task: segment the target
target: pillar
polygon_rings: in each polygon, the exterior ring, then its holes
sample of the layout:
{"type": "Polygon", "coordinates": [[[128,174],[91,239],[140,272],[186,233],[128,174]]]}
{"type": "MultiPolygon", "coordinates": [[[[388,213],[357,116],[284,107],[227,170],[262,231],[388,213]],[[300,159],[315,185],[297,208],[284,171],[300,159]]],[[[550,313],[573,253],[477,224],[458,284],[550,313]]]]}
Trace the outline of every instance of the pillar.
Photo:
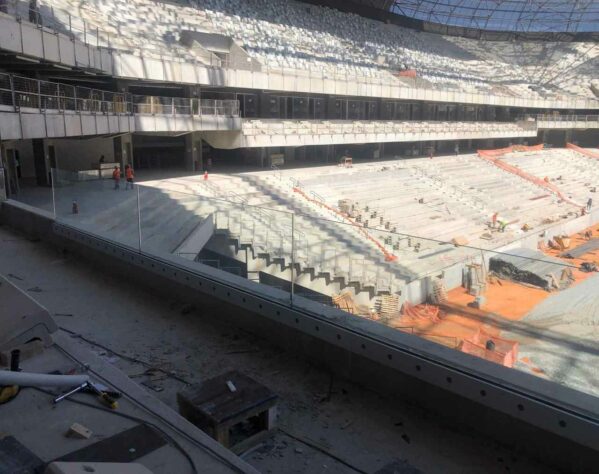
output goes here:
{"type": "Polygon", "coordinates": [[[127,133],[114,138],[114,161],[119,164],[122,170],[128,164],[134,167],[133,145],[132,134],[127,133]]]}
{"type": "Polygon", "coordinates": [[[5,153],[4,150],[4,145],[0,144],[0,202],[1,202],[7,199],[7,185],[6,168],[4,162],[5,153]]]}
{"type": "Polygon", "coordinates": [[[204,172],[202,141],[201,132],[191,132],[185,136],[185,170],[192,172],[204,172]]]}
{"type": "Polygon", "coordinates": [[[565,146],[566,144],[567,143],[572,143],[572,138],[573,130],[570,129],[565,131],[565,143],[562,145],[565,146]]]}

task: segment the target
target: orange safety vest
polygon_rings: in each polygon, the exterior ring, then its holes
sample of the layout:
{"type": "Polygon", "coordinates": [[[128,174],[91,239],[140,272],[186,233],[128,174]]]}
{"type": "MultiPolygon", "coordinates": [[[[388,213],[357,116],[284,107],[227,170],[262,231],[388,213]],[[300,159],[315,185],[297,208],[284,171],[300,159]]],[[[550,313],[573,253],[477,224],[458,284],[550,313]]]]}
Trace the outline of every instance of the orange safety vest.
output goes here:
{"type": "Polygon", "coordinates": [[[132,179],[134,176],[133,169],[131,168],[127,168],[126,171],[126,179],[132,179]]]}
{"type": "Polygon", "coordinates": [[[117,169],[113,171],[113,175],[112,175],[114,180],[120,180],[120,170],[117,169]]]}

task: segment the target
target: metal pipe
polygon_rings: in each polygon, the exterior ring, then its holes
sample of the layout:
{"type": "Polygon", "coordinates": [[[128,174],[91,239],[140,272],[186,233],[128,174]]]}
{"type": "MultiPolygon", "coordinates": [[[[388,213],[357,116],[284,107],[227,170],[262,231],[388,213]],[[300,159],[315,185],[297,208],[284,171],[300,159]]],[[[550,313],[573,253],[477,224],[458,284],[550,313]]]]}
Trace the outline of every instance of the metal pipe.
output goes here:
{"type": "Polygon", "coordinates": [[[5,386],[16,385],[23,386],[46,387],[71,387],[85,383],[89,380],[88,375],[54,375],[22,372],[0,371],[0,385],[5,386]]]}

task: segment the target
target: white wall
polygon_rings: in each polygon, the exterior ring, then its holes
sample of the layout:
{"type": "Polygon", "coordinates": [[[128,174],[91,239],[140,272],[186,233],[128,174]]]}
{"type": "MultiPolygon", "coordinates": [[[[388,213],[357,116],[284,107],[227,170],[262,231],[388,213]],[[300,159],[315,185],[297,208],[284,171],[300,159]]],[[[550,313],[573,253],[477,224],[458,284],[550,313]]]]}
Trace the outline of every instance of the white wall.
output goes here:
{"type": "Polygon", "coordinates": [[[114,159],[113,138],[94,138],[81,140],[75,139],[50,139],[46,141],[46,147],[52,145],[55,147],[57,164],[60,169],[71,170],[79,170],[96,169],[101,155],[105,155],[105,162],[112,162],[114,159]]]}

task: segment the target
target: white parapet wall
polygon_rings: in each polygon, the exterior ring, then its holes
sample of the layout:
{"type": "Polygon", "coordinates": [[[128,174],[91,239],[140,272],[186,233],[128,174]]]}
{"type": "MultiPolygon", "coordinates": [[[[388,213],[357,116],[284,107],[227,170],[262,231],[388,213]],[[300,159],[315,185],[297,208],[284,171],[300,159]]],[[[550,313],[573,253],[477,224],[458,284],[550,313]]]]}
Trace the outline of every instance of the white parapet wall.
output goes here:
{"type": "Polygon", "coordinates": [[[140,132],[171,133],[183,133],[197,131],[222,131],[241,130],[242,119],[238,117],[232,117],[213,115],[153,115],[135,114],[135,131],[140,132]]]}
{"type": "Polygon", "coordinates": [[[117,114],[103,114],[79,112],[52,113],[48,111],[42,113],[38,111],[25,111],[22,108],[21,113],[4,111],[0,110],[0,137],[4,140],[15,140],[39,138],[60,138],[101,135],[117,133],[130,133],[135,131],[135,122],[133,116],[117,114]]]}
{"type": "Polygon", "coordinates": [[[473,104],[484,104],[500,106],[558,109],[599,109],[599,101],[584,99],[537,99],[472,93],[449,90],[407,87],[397,80],[384,80],[348,75],[344,77],[327,77],[326,73],[318,73],[293,69],[269,69],[264,67],[255,71],[248,70],[219,68],[159,58],[150,59],[139,56],[114,52],[113,57],[113,74],[118,77],[135,79],[248,89],[273,90],[288,92],[383,98],[473,104]]]}
{"type": "Polygon", "coordinates": [[[303,120],[245,120],[241,132],[224,135],[216,132],[207,131],[202,135],[213,147],[230,149],[239,148],[273,147],[369,143],[427,141],[436,140],[486,139],[536,137],[538,130],[535,122],[504,123],[500,122],[425,122],[331,121],[303,120]]]}
{"type": "Polygon", "coordinates": [[[540,119],[537,121],[539,129],[566,129],[564,130],[573,129],[583,130],[590,129],[599,129],[599,116],[582,116],[578,118],[567,119],[568,117],[561,118],[557,117],[554,119],[540,119]]]}
{"type": "Polygon", "coordinates": [[[111,50],[90,45],[48,28],[40,27],[26,21],[20,21],[9,15],[0,13],[0,49],[33,58],[63,65],[69,67],[84,68],[99,71],[109,75],[113,74],[113,61],[111,50]]]}
{"type": "Polygon", "coordinates": [[[350,75],[336,75],[332,77],[327,74],[293,69],[274,69],[261,66],[253,70],[223,68],[185,62],[173,57],[146,57],[88,44],[64,34],[0,13],[0,50],[71,67],[95,70],[114,77],[210,86],[262,90],[275,90],[283,92],[322,94],[472,104],[478,104],[545,109],[599,109],[599,101],[566,97],[559,99],[539,99],[464,92],[449,90],[407,86],[394,78],[379,79],[350,75]]]}

